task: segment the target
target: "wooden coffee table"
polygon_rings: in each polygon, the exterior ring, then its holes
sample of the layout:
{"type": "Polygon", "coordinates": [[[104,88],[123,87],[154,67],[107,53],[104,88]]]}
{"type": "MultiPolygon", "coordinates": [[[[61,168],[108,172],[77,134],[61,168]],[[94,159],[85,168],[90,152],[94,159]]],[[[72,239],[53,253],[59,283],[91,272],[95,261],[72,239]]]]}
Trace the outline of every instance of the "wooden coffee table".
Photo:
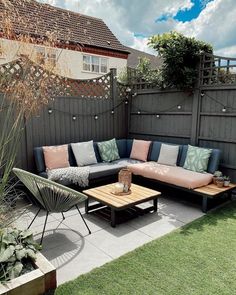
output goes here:
{"type": "Polygon", "coordinates": [[[82,192],[88,196],[85,205],[85,211],[87,214],[98,209],[105,206],[109,207],[111,212],[110,216],[111,226],[114,227],[117,225],[117,215],[119,211],[123,211],[129,209],[135,210],[136,208],[137,215],[142,215],[151,211],[157,212],[158,197],[162,194],[157,191],[139,185],[133,184],[131,186],[131,194],[122,196],[119,196],[112,194],[114,184],[107,184],[109,185],[100,186],[95,188],[87,189],[82,192]],[[153,200],[153,205],[147,208],[143,209],[136,207],[136,205],[146,202],[152,200],[153,200]],[[97,200],[98,204],[89,205],[90,199],[97,200]]]}

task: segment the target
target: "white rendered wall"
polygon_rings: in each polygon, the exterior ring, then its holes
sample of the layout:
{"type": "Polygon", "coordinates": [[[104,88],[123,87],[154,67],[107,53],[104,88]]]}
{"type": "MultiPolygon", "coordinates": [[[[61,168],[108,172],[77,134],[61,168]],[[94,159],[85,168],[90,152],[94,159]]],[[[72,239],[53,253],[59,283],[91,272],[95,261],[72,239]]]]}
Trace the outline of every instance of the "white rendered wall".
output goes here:
{"type": "MultiPolygon", "coordinates": [[[[74,79],[90,79],[101,76],[102,74],[87,72],[83,71],[83,54],[89,55],[100,56],[97,55],[64,49],[56,49],[58,56],[57,66],[53,70],[54,73],[63,76],[74,79]]],[[[19,53],[25,53],[30,56],[33,61],[35,55],[34,46],[36,45],[30,44],[25,44],[21,42],[3,39],[0,39],[2,42],[4,54],[4,58],[0,57],[0,64],[7,63],[16,59],[19,53]]],[[[108,59],[108,72],[110,68],[116,68],[118,75],[122,72],[127,65],[127,60],[113,57],[101,56],[108,59]]]]}

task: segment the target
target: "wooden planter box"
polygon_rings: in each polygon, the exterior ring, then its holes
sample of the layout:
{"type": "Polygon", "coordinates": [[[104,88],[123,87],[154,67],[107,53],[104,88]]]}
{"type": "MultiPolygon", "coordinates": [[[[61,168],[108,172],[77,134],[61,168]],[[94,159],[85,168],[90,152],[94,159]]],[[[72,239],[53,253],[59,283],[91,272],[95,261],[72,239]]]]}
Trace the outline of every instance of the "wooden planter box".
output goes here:
{"type": "Polygon", "coordinates": [[[57,284],[56,279],[56,270],[52,264],[40,253],[38,253],[37,258],[35,263],[36,269],[30,272],[10,281],[5,284],[0,284],[0,295],[36,295],[43,294],[50,290],[56,289],[57,284]]]}

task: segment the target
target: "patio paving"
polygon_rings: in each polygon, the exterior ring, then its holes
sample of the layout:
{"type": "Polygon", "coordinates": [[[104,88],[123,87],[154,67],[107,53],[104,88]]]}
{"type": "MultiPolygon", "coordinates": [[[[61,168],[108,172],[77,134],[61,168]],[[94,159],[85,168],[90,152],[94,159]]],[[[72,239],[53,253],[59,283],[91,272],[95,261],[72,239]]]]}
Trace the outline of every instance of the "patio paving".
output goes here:
{"type": "MultiPolygon", "coordinates": [[[[199,207],[179,201],[175,201],[172,199],[161,197],[159,200],[159,207],[158,214],[152,213],[133,219],[114,228],[111,227],[108,222],[92,214],[86,215],[82,206],[81,211],[85,218],[91,230],[90,236],[76,209],[71,210],[65,214],[66,219],[62,220],[62,214],[52,214],[49,216],[43,244],[42,254],[57,268],[57,276],[58,284],[61,284],[104,264],[144,244],[162,236],[202,216],[203,214],[199,207]]],[[[32,219],[37,209],[32,205],[27,211],[17,222],[18,228],[26,228],[32,219]]],[[[36,241],[40,239],[43,227],[45,216],[45,212],[40,212],[39,216],[31,228],[34,233],[36,241]]]]}

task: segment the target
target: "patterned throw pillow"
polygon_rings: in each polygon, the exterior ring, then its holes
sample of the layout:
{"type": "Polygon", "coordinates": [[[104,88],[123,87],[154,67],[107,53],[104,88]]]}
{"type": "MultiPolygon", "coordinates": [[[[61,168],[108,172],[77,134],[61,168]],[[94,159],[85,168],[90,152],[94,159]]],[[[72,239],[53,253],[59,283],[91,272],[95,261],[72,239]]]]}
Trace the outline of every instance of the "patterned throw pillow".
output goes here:
{"type": "Polygon", "coordinates": [[[118,159],[120,159],[118,150],[117,146],[116,141],[117,140],[113,139],[112,140],[101,142],[98,143],[99,152],[101,157],[104,162],[109,162],[114,161],[118,159]]]}
{"type": "Polygon", "coordinates": [[[212,150],[210,149],[201,148],[189,145],[188,144],[188,149],[186,159],[184,164],[184,168],[189,170],[202,173],[207,171],[207,170],[209,159],[211,155],[212,150]]]}

